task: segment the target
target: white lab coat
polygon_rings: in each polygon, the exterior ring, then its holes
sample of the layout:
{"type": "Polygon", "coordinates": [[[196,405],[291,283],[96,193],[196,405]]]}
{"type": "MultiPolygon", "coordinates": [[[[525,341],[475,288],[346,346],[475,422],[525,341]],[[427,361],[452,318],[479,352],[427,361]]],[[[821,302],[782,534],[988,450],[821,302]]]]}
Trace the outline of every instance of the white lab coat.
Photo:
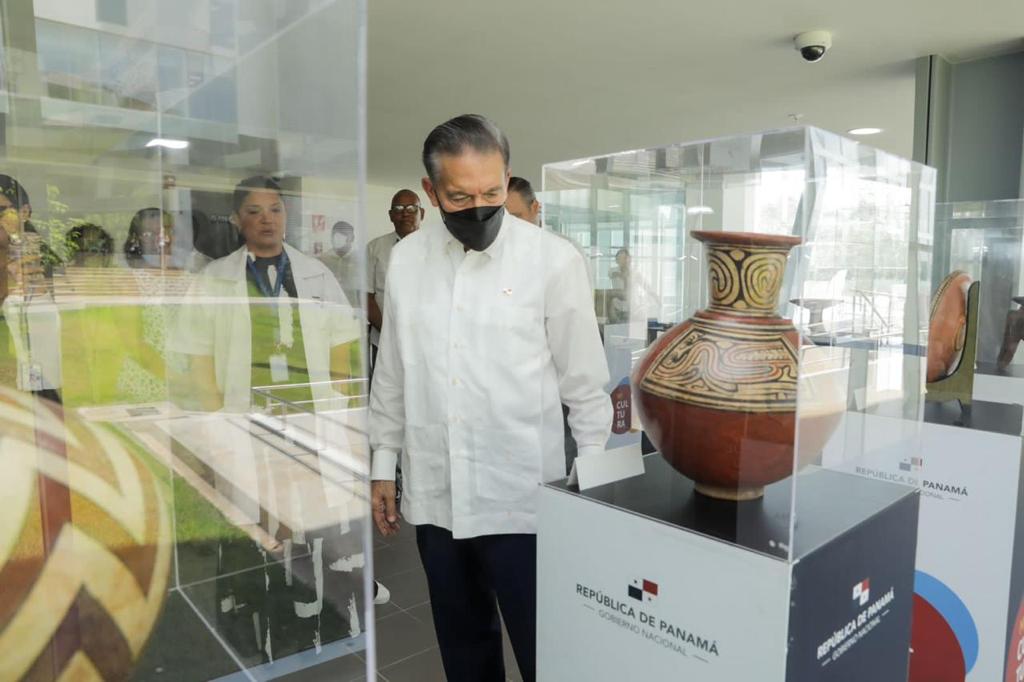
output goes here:
{"type": "MultiPolygon", "coordinates": [[[[213,356],[217,385],[224,398],[224,411],[247,412],[251,405],[251,319],[246,274],[247,249],[243,247],[205,267],[191,287],[170,343],[171,350],[184,354],[213,356]]],[[[334,276],[322,263],[285,244],[295,284],[308,373],[312,382],[330,381],[330,348],[356,340],[360,337],[361,324],[334,276]]],[[[314,386],[313,397],[319,402],[337,395],[325,386],[314,386]]]]}
{"type": "MultiPolygon", "coordinates": [[[[259,444],[229,422],[239,423],[235,414],[251,412],[251,365],[252,361],[250,303],[246,274],[247,251],[245,247],[208,264],[193,282],[168,345],[172,351],[189,355],[213,356],[217,386],[225,399],[221,414],[203,421],[207,451],[221,453],[214,468],[231,485],[227,487],[237,508],[254,523],[258,520],[260,505],[271,504],[266,492],[261,490],[258,472],[267,456],[258,454],[259,444]]],[[[308,374],[311,382],[330,381],[330,348],[359,339],[362,327],[336,279],[322,263],[285,244],[296,289],[308,374]]],[[[354,517],[360,516],[358,495],[354,495],[353,477],[368,467],[363,454],[362,463],[340,415],[349,399],[326,385],[312,386],[315,414],[291,415],[288,422],[315,437],[322,483],[328,506],[355,509],[354,517]],[[320,415],[333,412],[327,419],[320,415]]]]}

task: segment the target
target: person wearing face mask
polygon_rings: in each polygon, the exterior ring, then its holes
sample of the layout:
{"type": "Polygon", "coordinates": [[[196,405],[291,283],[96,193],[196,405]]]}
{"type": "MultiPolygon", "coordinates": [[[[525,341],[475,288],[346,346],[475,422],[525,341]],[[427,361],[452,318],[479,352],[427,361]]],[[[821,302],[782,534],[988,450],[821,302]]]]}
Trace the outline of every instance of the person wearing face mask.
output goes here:
{"type": "Polygon", "coordinates": [[[346,297],[352,305],[357,307],[361,306],[359,279],[359,266],[357,254],[354,249],[355,243],[355,227],[346,221],[339,221],[334,224],[331,234],[331,245],[319,259],[336,277],[346,297]]]}
{"type": "Polygon", "coordinates": [[[539,484],[566,476],[561,403],[570,407],[569,423],[582,455],[602,452],[610,432],[613,407],[603,387],[610,380],[583,259],[570,243],[511,215],[504,209],[509,178],[509,143],[497,125],[480,115],[462,115],[437,127],[425,138],[423,189],[441,213],[444,225],[422,229],[399,243],[392,253],[376,374],[371,390],[372,512],[377,529],[386,537],[398,531],[395,477],[400,452],[403,477],[402,516],[415,527],[418,547],[427,578],[434,623],[448,681],[485,682],[505,680],[500,622],[506,625],[523,680],[535,680],[536,508],[539,484]]]}
{"type": "Polygon", "coordinates": [[[389,219],[395,228],[393,232],[371,240],[367,246],[367,316],[370,322],[371,366],[375,365],[376,354],[378,349],[382,319],[381,307],[384,297],[388,268],[393,248],[400,240],[418,230],[425,213],[420,203],[419,197],[413,190],[401,189],[393,196],[388,213],[389,219]]]}

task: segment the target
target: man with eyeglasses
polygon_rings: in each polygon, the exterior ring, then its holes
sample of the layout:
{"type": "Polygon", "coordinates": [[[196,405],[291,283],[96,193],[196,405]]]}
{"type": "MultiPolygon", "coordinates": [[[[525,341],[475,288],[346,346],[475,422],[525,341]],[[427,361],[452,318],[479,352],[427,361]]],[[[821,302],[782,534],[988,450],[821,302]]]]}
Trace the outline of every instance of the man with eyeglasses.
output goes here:
{"type": "Polygon", "coordinates": [[[394,228],[393,232],[374,239],[368,243],[367,270],[367,313],[370,324],[371,364],[375,364],[382,320],[381,304],[383,303],[388,265],[392,250],[398,241],[418,230],[425,213],[418,196],[413,190],[401,189],[393,196],[388,214],[394,228]]]}

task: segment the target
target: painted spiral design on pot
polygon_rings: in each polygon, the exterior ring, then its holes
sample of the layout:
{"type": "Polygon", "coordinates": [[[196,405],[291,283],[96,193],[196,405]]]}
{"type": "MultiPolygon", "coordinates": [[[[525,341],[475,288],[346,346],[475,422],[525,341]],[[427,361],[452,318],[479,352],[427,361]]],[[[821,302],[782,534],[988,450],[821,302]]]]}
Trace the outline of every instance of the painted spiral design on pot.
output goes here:
{"type": "Polygon", "coordinates": [[[784,275],[788,249],[727,245],[712,245],[708,251],[708,259],[711,302],[709,308],[718,312],[739,313],[744,315],[768,317],[774,315],[777,295],[784,275]]]}
{"type": "Polygon", "coordinates": [[[710,296],[713,306],[731,308],[739,299],[741,294],[740,281],[741,283],[740,272],[734,259],[722,249],[710,248],[707,255],[710,296]]]}
{"type": "Polygon", "coordinates": [[[690,328],[665,347],[652,364],[641,381],[641,388],[654,395],[683,403],[739,412],[789,412],[795,410],[797,389],[797,354],[788,336],[794,332],[792,325],[784,324],[753,328],[745,328],[718,321],[693,320],[690,328]]]}
{"type": "Polygon", "coordinates": [[[777,252],[751,253],[743,262],[744,291],[752,307],[770,310],[774,310],[785,269],[786,255],[777,252]]]}

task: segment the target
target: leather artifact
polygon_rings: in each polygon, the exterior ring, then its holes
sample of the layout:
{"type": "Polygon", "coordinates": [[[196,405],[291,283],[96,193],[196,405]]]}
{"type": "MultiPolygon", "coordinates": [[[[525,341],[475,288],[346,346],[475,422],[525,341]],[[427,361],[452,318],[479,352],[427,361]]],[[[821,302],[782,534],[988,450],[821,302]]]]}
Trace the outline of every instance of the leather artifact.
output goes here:
{"type": "Polygon", "coordinates": [[[927,382],[934,382],[952,374],[958,366],[966,340],[967,312],[967,293],[972,280],[969,274],[961,271],[954,271],[943,280],[933,298],[930,313],[929,334],[927,356],[927,382]]]}

